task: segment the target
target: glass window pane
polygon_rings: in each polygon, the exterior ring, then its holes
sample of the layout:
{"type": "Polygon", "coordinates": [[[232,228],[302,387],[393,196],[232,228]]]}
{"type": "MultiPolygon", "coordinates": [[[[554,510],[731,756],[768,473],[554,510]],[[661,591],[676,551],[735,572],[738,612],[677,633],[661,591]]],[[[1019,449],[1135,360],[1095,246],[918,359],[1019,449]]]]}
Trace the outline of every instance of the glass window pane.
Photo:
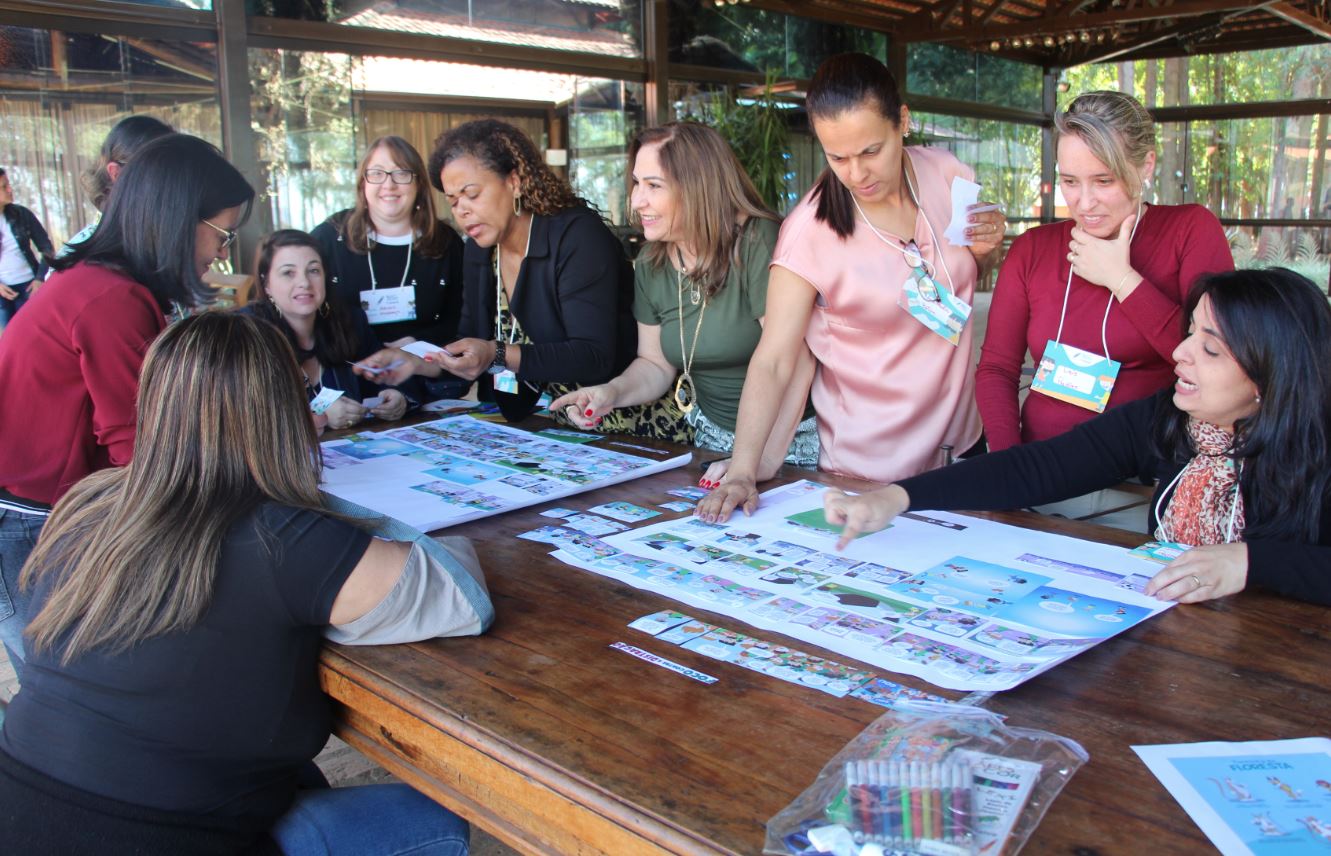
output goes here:
{"type": "Polygon", "coordinates": [[[179,130],[221,145],[220,111],[216,94],[216,50],[214,44],[120,38],[15,27],[0,27],[0,165],[4,165],[14,187],[16,202],[34,211],[58,245],[98,216],[80,182],[81,175],[96,164],[102,142],[113,125],[130,114],[150,114],[179,130]]]}
{"type": "Polygon", "coordinates": [[[692,14],[684,14],[674,5],[670,19],[670,62],[721,68],[763,72],[771,70],[783,77],[810,78],[819,64],[830,55],[846,52],[864,52],[886,62],[887,38],[885,34],[861,28],[849,27],[741,5],[717,5],[705,1],[692,14]]]}
{"type": "Polygon", "coordinates": [[[1041,214],[1041,129],[1037,126],[935,114],[913,113],[913,119],[918,123],[919,131],[912,135],[912,142],[920,141],[949,150],[960,160],[974,169],[977,181],[982,185],[981,201],[999,202],[1010,221],[1009,235],[1018,234],[1025,229],[1021,219],[1038,220],[1041,214]]]}
{"type": "Polygon", "coordinates": [[[939,44],[917,43],[909,46],[907,56],[907,89],[909,93],[994,104],[1034,111],[1041,110],[1042,92],[1042,70],[1037,66],[1013,61],[983,53],[974,53],[939,44]]]}
{"type": "Polygon", "coordinates": [[[1320,227],[1287,227],[1265,226],[1261,227],[1230,227],[1226,229],[1236,267],[1246,268],[1279,266],[1292,269],[1308,278],[1325,291],[1331,278],[1331,229],[1320,227]]]}
{"type": "Polygon", "coordinates": [[[408,33],[448,37],[555,50],[584,52],[616,57],[641,58],[642,0],[523,0],[417,0],[393,3],[347,3],[328,0],[265,0],[270,9],[262,13],[279,17],[309,19],[320,18],[339,24],[408,33]]]}

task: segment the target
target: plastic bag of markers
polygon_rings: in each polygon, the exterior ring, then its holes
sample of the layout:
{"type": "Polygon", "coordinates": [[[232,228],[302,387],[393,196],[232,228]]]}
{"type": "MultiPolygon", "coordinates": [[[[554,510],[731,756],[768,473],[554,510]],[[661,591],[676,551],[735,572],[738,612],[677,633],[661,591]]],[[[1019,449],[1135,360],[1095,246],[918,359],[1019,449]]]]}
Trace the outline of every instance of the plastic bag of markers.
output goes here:
{"type": "Polygon", "coordinates": [[[882,715],[827,763],[809,788],[768,822],[764,853],[792,856],[905,856],[910,853],[925,856],[1012,856],[1020,850],[1072,775],[1089,757],[1077,742],[1048,732],[1009,727],[998,714],[976,707],[912,701],[882,715]]]}

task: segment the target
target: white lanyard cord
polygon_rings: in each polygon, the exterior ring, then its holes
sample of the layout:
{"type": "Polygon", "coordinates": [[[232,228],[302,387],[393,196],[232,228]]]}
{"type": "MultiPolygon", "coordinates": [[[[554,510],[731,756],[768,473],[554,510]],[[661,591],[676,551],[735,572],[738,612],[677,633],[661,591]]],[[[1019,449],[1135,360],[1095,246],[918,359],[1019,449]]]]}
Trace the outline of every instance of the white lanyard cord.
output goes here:
{"type": "MultiPolygon", "coordinates": [[[[404,287],[411,267],[413,239],[412,244],[408,244],[408,250],[406,262],[398,288],[404,287]]],[[[373,249],[370,249],[367,253],[367,260],[371,281],[371,290],[377,290],[377,280],[372,259],[373,249]]]]}
{"type": "MultiPolygon", "coordinates": [[[[918,213],[924,220],[934,246],[937,257],[941,263],[952,294],[956,296],[956,288],[947,265],[944,254],[926,212],[920,204],[908,172],[903,163],[903,173],[912,202],[916,205],[918,213]]],[[[907,249],[900,245],[900,239],[895,242],[889,240],[869,220],[860,206],[853,192],[849,194],[860,216],[869,229],[880,241],[902,253],[904,258],[909,256],[907,249]]],[[[915,252],[927,272],[930,265],[916,245],[915,252]]],[[[908,158],[908,155],[903,148],[903,157],[908,158]]],[[[913,237],[909,243],[913,243],[913,237]]]]}
{"type": "MultiPolygon", "coordinates": [[[[502,278],[502,260],[500,243],[495,244],[495,261],[494,266],[497,289],[495,330],[497,339],[503,339],[502,322],[502,307],[508,303],[502,278]]],[[[515,344],[518,334],[519,324],[515,316],[509,332],[508,344],[515,344]]],[[[523,255],[523,260],[528,256],[535,215],[533,215],[529,225],[523,255]]]]}
{"type": "MultiPolygon", "coordinates": [[[[1061,344],[1061,339],[1070,292],[1070,288],[1073,275],[1072,266],[1070,262],[1058,328],[1054,341],[1061,344]]],[[[1106,360],[1110,359],[1109,350],[1107,344],[1107,322],[1114,300],[1114,294],[1110,292],[1104,316],[1102,320],[1101,334],[1103,353],[1106,360]]],[[[1142,200],[1138,199],[1137,214],[1129,239],[1129,247],[1141,220],[1142,200]]]]}
{"type": "MultiPolygon", "coordinates": [[[[1158,538],[1164,541],[1172,541],[1162,514],[1162,504],[1167,494],[1172,505],[1173,497],[1172,492],[1188,468],[1186,464],[1160,494],[1155,506],[1158,538]]],[[[1235,498],[1231,508],[1231,514],[1227,529],[1226,543],[1233,543],[1234,539],[1236,518],[1240,500],[1240,484],[1242,469],[1242,462],[1231,459],[1231,465],[1236,469],[1235,498]]]]}

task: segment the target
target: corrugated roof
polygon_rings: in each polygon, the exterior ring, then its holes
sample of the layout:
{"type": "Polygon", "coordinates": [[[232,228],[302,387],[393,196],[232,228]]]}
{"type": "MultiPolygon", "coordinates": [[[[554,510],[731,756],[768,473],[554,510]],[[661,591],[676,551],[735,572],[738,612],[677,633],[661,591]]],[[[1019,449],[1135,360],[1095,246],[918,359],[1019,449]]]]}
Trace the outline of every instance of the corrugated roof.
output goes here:
{"type": "MultiPolygon", "coordinates": [[[[469,23],[466,15],[443,14],[396,8],[384,4],[344,19],[345,24],[386,30],[557,50],[586,52],[631,58],[641,55],[627,35],[610,29],[578,30],[513,22],[482,21],[469,23]]],[[[594,5],[601,5],[603,0],[594,0],[594,5]]]]}

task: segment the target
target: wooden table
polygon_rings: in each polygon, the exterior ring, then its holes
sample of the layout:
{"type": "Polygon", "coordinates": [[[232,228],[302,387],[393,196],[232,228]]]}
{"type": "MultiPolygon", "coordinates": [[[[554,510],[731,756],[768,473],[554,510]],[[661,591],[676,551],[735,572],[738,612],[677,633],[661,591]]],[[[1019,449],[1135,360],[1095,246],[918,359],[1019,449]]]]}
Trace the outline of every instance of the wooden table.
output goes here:
{"type": "MultiPolygon", "coordinates": [[[[476,540],[499,618],[484,637],[375,648],[328,647],[323,660],[322,679],[339,712],[339,735],[409,783],[524,853],[761,853],[767,820],[807,786],[828,758],[883,711],[853,698],[839,699],[664,643],[624,626],[634,618],[678,603],[548,558],[549,546],[513,537],[551,521],[536,514],[554,502],[452,528],[476,540]],[[621,640],[721,678],[705,685],[607,648],[621,640]]],[[[1131,744],[1291,738],[1331,733],[1331,609],[1247,592],[1229,600],[1173,609],[1011,691],[998,694],[986,705],[1017,725],[1047,730],[1079,740],[1092,757],[1051,808],[1024,853],[1115,854],[1208,852],[1210,844],[1129,748],[1131,744]]],[[[699,471],[691,466],[563,501],[579,508],[615,499],[650,506],[666,500],[665,489],[697,481],[699,471]]],[[[1020,513],[980,516],[1116,544],[1139,544],[1140,535],[1020,513]]],[[[844,662],[845,656],[689,607],[695,616],[844,662]]],[[[850,487],[855,483],[819,476],[820,481],[850,487]]],[[[809,475],[791,470],[785,480],[809,475]]],[[[917,678],[901,681],[927,689],[917,678]]]]}

